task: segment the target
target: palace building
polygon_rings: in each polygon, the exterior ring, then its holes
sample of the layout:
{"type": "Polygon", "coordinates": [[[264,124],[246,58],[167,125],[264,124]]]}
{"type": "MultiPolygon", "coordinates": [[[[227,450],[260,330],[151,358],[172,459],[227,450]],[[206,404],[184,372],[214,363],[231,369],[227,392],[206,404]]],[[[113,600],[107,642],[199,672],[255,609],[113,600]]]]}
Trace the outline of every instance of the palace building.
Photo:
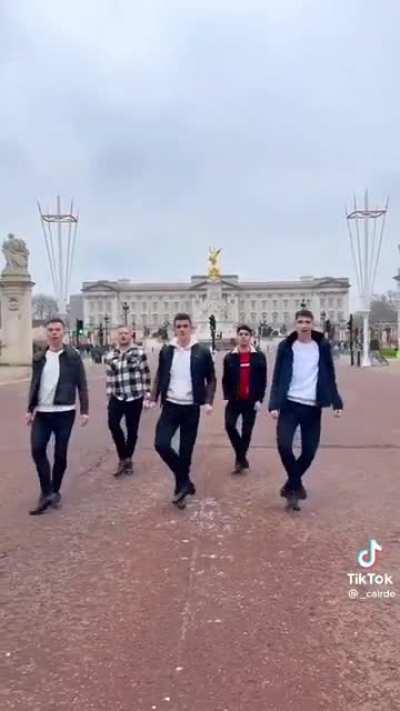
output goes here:
{"type": "Polygon", "coordinates": [[[104,325],[111,330],[123,322],[134,326],[138,333],[153,333],[166,324],[171,325],[175,314],[180,311],[190,313],[200,338],[209,338],[209,317],[214,314],[216,321],[216,330],[226,338],[233,337],[238,322],[245,322],[256,331],[262,322],[278,331],[292,328],[295,313],[303,303],[313,311],[317,324],[327,319],[341,330],[345,329],[349,314],[349,278],[303,276],[296,281],[240,281],[239,275],[221,274],[216,262],[218,253],[214,250],[209,257],[210,264],[208,275],[193,275],[188,282],[137,283],[126,279],[84,282],[82,288],[84,325],[87,330],[94,330],[104,325]]]}

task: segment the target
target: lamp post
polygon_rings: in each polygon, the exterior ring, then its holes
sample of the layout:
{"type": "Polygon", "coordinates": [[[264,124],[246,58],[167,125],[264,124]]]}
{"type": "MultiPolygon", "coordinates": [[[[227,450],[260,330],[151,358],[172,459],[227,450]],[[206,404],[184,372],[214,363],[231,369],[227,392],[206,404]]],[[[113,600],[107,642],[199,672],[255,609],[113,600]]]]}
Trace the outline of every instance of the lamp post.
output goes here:
{"type": "Polygon", "coordinates": [[[369,320],[370,306],[381,250],[388,204],[388,198],[384,208],[372,210],[369,208],[368,191],[365,191],[363,208],[359,209],[354,195],[354,209],[350,212],[345,212],[350,241],[351,250],[356,276],[361,305],[361,312],[363,319],[363,353],[361,365],[366,368],[371,365],[369,353],[369,320]],[[372,223],[374,228],[369,229],[372,223]]]}
{"type": "Polygon", "coordinates": [[[128,313],[130,308],[128,303],[126,301],[122,303],[122,308],[124,315],[124,325],[127,326],[128,324],[128,313]]]}
{"type": "Polygon", "coordinates": [[[100,321],[98,329],[98,334],[99,344],[102,348],[104,344],[104,336],[103,325],[101,321],[100,321]]]}
{"type": "Polygon", "coordinates": [[[109,330],[108,330],[110,319],[110,318],[107,314],[104,316],[105,332],[105,344],[107,347],[109,343],[108,336],[109,330]]]}
{"type": "Polygon", "coordinates": [[[325,310],[322,310],[320,314],[320,322],[323,334],[324,332],[325,334],[325,328],[326,314],[325,310]]]}
{"type": "Polygon", "coordinates": [[[216,321],[215,317],[212,313],[209,318],[210,330],[212,349],[213,354],[215,351],[215,345],[216,325],[216,321]]]}
{"type": "MultiPolygon", "coordinates": [[[[397,275],[393,277],[397,284],[397,295],[396,299],[397,315],[397,357],[400,357],[400,269],[399,267],[397,275]]],[[[398,246],[399,253],[400,251],[400,243],[398,246]]]]}

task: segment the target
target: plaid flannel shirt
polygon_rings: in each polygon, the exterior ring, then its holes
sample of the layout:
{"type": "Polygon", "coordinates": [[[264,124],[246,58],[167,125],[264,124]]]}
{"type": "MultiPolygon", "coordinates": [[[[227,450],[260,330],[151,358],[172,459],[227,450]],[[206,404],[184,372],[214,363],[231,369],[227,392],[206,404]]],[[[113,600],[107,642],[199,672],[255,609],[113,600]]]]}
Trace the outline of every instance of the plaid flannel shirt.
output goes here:
{"type": "Polygon", "coordinates": [[[141,397],[150,397],[151,380],[147,357],[143,349],[134,345],[125,351],[121,351],[116,347],[105,357],[106,371],[106,391],[107,397],[115,396],[116,398],[124,400],[133,399],[137,399],[141,397]]]}

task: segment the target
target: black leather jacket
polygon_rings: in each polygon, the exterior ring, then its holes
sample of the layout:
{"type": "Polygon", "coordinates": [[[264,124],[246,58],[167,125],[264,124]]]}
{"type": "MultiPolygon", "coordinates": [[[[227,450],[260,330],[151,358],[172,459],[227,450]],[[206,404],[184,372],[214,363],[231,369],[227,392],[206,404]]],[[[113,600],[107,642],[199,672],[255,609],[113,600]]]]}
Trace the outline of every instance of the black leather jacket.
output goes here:
{"type": "MultiPolygon", "coordinates": [[[[71,405],[75,404],[77,390],[79,394],[81,414],[88,414],[89,405],[88,400],[88,392],[86,376],[84,366],[79,352],[75,349],[66,345],[63,352],[60,356],[60,374],[58,383],[56,389],[54,401],[54,405],[71,405]]],[[[46,360],[46,351],[42,351],[33,356],[32,369],[32,374],[29,394],[28,411],[32,412],[38,404],[38,398],[42,373],[46,360]]]]}
{"type": "MultiPolygon", "coordinates": [[[[216,378],[213,360],[209,349],[195,342],[191,348],[190,368],[191,372],[193,399],[195,405],[213,404],[216,387],[216,378]]],[[[161,403],[165,404],[170,382],[171,368],[174,352],[174,345],[166,345],[160,350],[158,370],[155,379],[152,394],[152,399],[156,402],[161,395],[161,403]]]]}

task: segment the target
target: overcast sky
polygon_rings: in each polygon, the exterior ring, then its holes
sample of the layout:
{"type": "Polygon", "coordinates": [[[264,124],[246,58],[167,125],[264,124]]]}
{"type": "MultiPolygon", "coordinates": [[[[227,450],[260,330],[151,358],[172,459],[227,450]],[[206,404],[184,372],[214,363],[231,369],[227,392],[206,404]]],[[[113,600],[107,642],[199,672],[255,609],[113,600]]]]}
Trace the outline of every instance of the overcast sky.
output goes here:
{"type": "Polygon", "coordinates": [[[54,210],[57,192],[67,201],[74,196],[81,216],[71,291],[79,290],[82,280],[129,278],[139,281],[188,280],[191,274],[206,272],[208,245],[222,247],[222,271],[257,280],[292,279],[304,274],[346,276],[354,280],[343,206],[368,186],[373,204],[382,204],[387,193],[392,198],[376,291],[391,290],[399,262],[400,102],[398,87],[400,6],[397,0],[211,0],[145,0],[68,0],[0,0],[1,107],[0,112],[1,238],[11,231],[25,238],[31,251],[31,274],[41,291],[50,292],[49,270],[35,200],[54,210]]]}

